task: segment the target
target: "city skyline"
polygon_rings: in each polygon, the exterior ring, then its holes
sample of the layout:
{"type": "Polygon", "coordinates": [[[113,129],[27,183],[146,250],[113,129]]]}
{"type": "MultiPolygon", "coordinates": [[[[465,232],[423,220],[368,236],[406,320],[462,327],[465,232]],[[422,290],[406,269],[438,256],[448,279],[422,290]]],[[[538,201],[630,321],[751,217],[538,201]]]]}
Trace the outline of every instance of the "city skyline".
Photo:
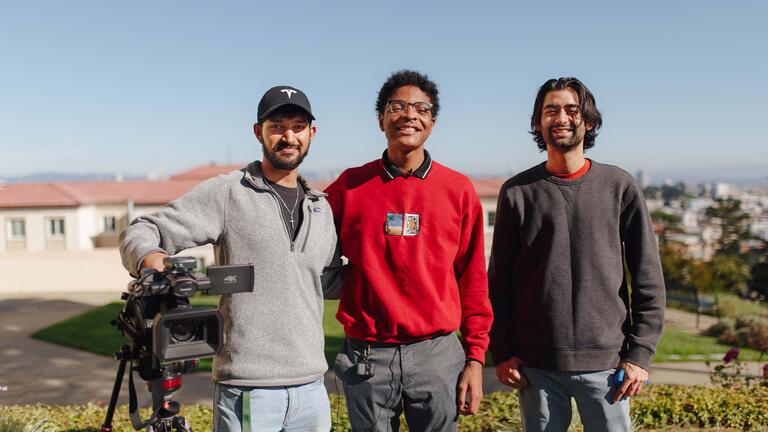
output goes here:
{"type": "Polygon", "coordinates": [[[4,5],[0,17],[0,42],[5,79],[0,82],[0,142],[4,156],[0,162],[0,179],[44,172],[121,174],[127,176],[177,172],[205,163],[243,162],[261,158],[261,151],[251,131],[259,97],[271,85],[292,84],[308,93],[317,117],[318,134],[302,170],[330,173],[380,157],[385,145],[373,108],[378,89],[389,74],[405,67],[425,72],[438,83],[443,107],[427,147],[437,161],[472,175],[509,175],[544,160],[528,133],[532,103],[539,86],[548,78],[569,75],[581,78],[592,90],[606,121],[595,146],[586,156],[620,166],[632,173],[647,169],[654,183],[676,174],[695,172],[726,178],[743,174],[762,182],[768,173],[768,147],[760,128],[768,88],[760,83],[768,70],[762,44],[768,37],[768,6],[759,2],[691,2],[632,5],[598,2],[581,5],[517,6],[495,1],[472,7],[452,2],[425,1],[414,4],[320,3],[298,2],[289,11],[283,5],[234,2],[227,5],[135,2],[129,4],[47,1],[4,5]]]}

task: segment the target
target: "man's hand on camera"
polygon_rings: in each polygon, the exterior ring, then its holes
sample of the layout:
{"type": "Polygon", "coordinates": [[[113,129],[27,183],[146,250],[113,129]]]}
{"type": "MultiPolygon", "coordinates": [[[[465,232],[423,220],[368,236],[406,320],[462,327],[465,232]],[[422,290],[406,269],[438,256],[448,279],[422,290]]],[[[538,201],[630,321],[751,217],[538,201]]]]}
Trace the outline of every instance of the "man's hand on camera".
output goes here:
{"type": "Polygon", "coordinates": [[[149,268],[154,269],[161,272],[165,269],[163,262],[164,258],[168,257],[168,255],[164,253],[160,252],[154,252],[147,255],[142,261],[140,265],[140,270],[149,268]]]}

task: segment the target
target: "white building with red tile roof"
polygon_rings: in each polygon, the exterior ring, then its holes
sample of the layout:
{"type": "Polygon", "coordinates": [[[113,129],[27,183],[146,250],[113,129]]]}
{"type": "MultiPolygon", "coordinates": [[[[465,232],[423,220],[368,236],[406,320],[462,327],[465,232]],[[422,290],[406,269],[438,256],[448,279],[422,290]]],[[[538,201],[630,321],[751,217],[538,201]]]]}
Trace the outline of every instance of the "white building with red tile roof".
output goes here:
{"type": "MultiPolygon", "coordinates": [[[[167,180],[149,181],[115,181],[11,184],[0,185],[0,293],[67,291],[119,291],[124,289],[130,278],[122,267],[117,249],[120,233],[133,218],[155,211],[186,192],[205,179],[242,168],[242,165],[204,165],[176,174],[167,180]]],[[[489,251],[497,197],[503,179],[472,179],[484,207],[486,228],[486,250],[489,251]]],[[[184,252],[197,257],[207,265],[213,264],[213,253],[210,245],[184,252]]],[[[331,181],[314,181],[312,186],[322,190],[331,181]]]]}

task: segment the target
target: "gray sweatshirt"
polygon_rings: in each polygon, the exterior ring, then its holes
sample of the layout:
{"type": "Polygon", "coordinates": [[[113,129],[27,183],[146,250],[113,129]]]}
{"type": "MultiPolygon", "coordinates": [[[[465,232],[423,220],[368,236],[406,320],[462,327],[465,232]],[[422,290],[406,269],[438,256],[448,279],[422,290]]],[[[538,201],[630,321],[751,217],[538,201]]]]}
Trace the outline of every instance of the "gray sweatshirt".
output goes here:
{"type": "MultiPolygon", "coordinates": [[[[323,289],[321,280],[338,271],[336,235],[331,210],[323,193],[311,190],[300,177],[307,194],[300,207],[303,214],[303,221],[295,240],[291,241],[282,218],[277,196],[264,183],[260,162],[254,162],[241,170],[207,180],[156,213],[138,218],[123,232],[121,240],[121,254],[125,268],[135,275],[143,258],[150,253],[159,251],[174,255],[185,249],[209,243],[213,245],[218,265],[253,264],[255,269],[254,292],[222,295],[219,302],[219,309],[223,317],[224,344],[221,353],[214,359],[213,380],[228,385],[273,386],[302,384],[318,380],[327,369],[324,353],[323,316],[323,289]]],[[[336,277],[327,289],[335,292],[339,285],[336,277]]]]}
{"type": "Polygon", "coordinates": [[[655,235],[640,187],[628,173],[616,167],[593,162],[589,171],[576,180],[566,180],[550,175],[542,163],[508,180],[501,188],[495,224],[489,273],[490,294],[495,318],[491,333],[491,351],[496,364],[516,355],[531,367],[563,371],[596,371],[616,367],[621,358],[647,369],[662,331],[665,306],[665,290],[655,235]],[[629,291],[623,263],[624,256],[632,283],[629,291]]]}

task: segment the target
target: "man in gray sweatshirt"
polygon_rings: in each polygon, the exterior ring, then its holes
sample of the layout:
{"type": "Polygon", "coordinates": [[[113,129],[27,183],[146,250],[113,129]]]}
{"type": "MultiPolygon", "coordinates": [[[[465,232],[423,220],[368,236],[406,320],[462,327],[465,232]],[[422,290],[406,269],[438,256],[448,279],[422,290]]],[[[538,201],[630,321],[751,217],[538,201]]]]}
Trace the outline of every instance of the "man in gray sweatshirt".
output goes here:
{"type": "Polygon", "coordinates": [[[640,186],[628,173],[616,167],[584,158],[584,150],[592,147],[602,120],[591,92],[575,77],[548,80],[539,90],[534,107],[530,130],[541,151],[547,151],[547,161],[509,179],[500,190],[489,271],[489,290],[495,318],[491,332],[490,346],[500,382],[519,389],[523,426],[526,431],[566,431],[571,420],[571,397],[575,400],[586,431],[630,431],[629,397],[637,395],[647,378],[650,361],[662,331],[665,305],[665,291],[656,240],[640,186]]]}
{"type": "Polygon", "coordinates": [[[221,296],[219,306],[223,319],[224,341],[222,350],[214,360],[213,377],[215,382],[214,427],[216,431],[266,430],[326,431],[330,429],[330,408],[322,377],[327,368],[324,356],[324,338],[322,324],[324,287],[327,294],[338,289],[338,279],[332,277],[340,268],[332,213],[323,193],[312,190],[298,174],[298,167],[306,155],[316,130],[309,100],[303,92],[290,86],[278,86],[267,91],[260,102],[254,132],[263,149],[263,158],[240,170],[207,180],[160,211],[135,219],[121,236],[121,251],[124,266],[135,276],[143,268],[163,269],[162,258],[195,246],[213,243],[217,264],[254,264],[254,292],[221,296]]]}

